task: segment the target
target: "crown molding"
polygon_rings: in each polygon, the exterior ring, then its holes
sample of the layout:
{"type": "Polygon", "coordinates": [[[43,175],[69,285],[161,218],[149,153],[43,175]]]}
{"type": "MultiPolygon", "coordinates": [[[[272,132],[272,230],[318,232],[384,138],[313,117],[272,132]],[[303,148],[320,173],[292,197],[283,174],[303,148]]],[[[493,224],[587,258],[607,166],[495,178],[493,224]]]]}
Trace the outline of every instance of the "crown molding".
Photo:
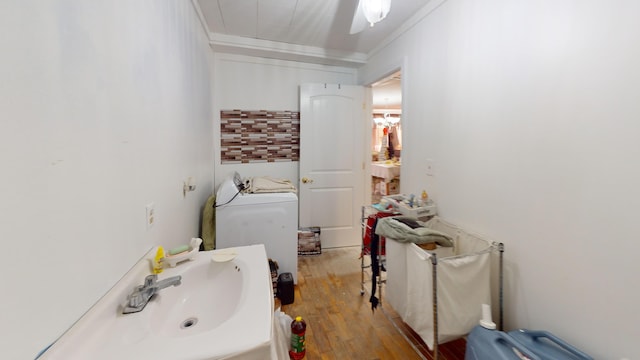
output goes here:
{"type": "Polygon", "coordinates": [[[403,24],[387,37],[377,46],[368,53],[367,54],[368,59],[372,57],[409,30],[428,16],[434,11],[440,7],[444,3],[448,0],[431,0],[423,7],[407,20],[403,24]]]}
{"type": "Polygon", "coordinates": [[[206,21],[198,2],[198,0],[191,0],[192,5],[199,19],[205,33],[209,41],[211,41],[211,40],[210,36],[211,32],[206,21]]]}
{"type": "Polygon", "coordinates": [[[287,60],[308,62],[326,65],[352,67],[359,67],[365,64],[367,60],[367,54],[354,52],[352,53],[315,47],[265,40],[215,33],[209,33],[210,46],[216,51],[220,52],[280,59],[287,60]]]}
{"type": "Polygon", "coordinates": [[[368,53],[352,52],[347,52],[316,47],[236,36],[211,32],[204,17],[197,0],[190,0],[199,18],[213,50],[218,52],[294,61],[313,63],[322,65],[341,66],[353,68],[358,68],[366,64],[369,59],[409,30],[448,0],[432,0],[375,48],[368,53]]]}

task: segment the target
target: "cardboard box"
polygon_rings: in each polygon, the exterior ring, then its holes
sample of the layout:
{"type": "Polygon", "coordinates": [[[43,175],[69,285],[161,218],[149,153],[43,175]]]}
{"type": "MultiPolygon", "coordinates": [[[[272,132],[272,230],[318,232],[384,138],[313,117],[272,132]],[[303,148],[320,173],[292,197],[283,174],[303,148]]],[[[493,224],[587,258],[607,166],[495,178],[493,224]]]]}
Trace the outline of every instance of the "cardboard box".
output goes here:
{"type": "Polygon", "coordinates": [[[320,227],[310,227],[306,228],[302,228],[298,230],[298,255],[317,255],[321,254],[321,243],[320,236],[321,232],[320,227]]]}

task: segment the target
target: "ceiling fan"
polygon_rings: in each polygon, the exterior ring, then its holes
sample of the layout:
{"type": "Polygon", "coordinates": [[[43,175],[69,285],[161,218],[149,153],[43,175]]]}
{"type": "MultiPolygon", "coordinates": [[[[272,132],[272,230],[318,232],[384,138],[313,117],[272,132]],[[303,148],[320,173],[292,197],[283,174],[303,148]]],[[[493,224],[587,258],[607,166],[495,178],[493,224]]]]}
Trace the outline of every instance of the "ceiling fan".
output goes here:
{"type": "Polygon", "coordinates": [[[388,13],[389,13],[391,0],[359,0],[358,5],[355,11],[350,31],[350,34],[355,34],[364,30],[368,24],[372,27],[378,22],[385,18],[388,13]]]}

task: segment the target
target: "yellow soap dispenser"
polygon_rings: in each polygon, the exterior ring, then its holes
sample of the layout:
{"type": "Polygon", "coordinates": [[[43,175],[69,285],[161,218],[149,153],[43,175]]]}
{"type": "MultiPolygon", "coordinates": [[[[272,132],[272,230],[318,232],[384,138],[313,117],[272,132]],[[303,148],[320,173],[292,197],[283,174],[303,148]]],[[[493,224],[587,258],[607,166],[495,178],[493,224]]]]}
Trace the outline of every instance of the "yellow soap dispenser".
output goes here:
{"type": "Polygon", "coordinates": [[[163,270],[163,260],[165,256],[165,254],[164,250],[162,246],[158,246],[158,247],[153,263],[153,274],[158,274],[162,272],[163,270]]]}

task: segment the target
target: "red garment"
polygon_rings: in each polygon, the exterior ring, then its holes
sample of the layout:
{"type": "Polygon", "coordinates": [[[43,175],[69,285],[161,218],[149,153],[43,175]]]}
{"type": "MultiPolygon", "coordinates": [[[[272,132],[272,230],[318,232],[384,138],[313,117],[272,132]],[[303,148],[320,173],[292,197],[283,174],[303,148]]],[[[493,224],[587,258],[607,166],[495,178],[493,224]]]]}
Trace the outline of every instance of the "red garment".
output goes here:
{"type": "MultiPolygon", "coordinates": [[[[363,238],[363,247],[361,256],[364,255],[371,255],[371,240],[373,235],[375,231],[374,226],[377,219],[386,217],[391,216],[397,215],[397,214],[385,212],[378,212],[368,216],[366,223],[365,230],[363,238]]],[[[380,255],[386,255],[385,250],[385,238],[380,235],[380,255]]]]}

